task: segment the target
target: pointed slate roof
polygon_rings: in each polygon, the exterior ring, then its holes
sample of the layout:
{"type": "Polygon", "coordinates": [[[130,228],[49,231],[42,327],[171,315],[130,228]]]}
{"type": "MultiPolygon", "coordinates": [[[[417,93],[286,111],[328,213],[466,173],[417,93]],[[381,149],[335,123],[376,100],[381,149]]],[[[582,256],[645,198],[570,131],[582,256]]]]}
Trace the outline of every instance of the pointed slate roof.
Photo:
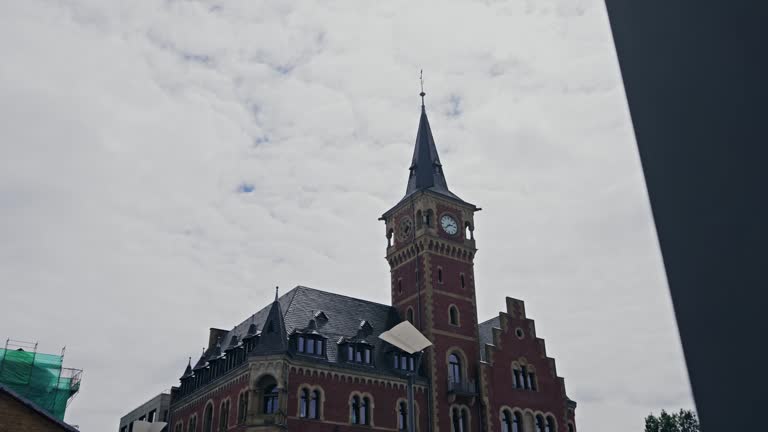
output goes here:
{"type": "Polygon", "coordinates": [[[254,352],[261,355],[285,352],[288,347],[287,334],[284,316],[282,310],[278,297],[276,292],[275,299],[271,305],[263,327],[259,341],[254,352]]]}
{"type": "Polygon", "coordinates": [[[191,358],[190,356],[189,359],[188,364],[182,376],[181,375],[181,379],[183,379],[187,377],[192,375],[191,358]]]}
{"type": "Polygon", "coordinates": [[[398,205],[419,191],[429,191],[471,207],[475,206],[463,200],[449,190],[436,147],[424,104],[422,103],[421,112],[411,165],[409,169],[410,173],[405,195],[398,205]]]}

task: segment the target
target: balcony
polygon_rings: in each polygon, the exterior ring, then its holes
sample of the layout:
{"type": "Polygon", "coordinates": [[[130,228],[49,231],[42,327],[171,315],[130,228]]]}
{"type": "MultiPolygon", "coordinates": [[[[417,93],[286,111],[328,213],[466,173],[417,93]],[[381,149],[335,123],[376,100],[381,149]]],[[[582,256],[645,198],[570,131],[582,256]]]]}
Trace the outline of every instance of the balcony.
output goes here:
{"type": "Polygon", "coordinates": [[[477,388],[475,380],[463,380],[459,382],[454,382],[448,379],[448,395],[476,397],[477,393],[477,388]]]}

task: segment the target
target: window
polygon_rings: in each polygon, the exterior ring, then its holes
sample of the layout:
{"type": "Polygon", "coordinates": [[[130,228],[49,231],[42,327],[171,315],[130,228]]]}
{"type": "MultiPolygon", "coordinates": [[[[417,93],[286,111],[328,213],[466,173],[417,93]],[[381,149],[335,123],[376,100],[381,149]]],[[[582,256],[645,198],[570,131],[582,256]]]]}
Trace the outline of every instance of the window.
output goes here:
{"type": "Polygon", "coordinates": [[[304,354],[316,356],[324,356],[324,350],[325,340],[321,336],[311,335],[299,335],[296,339],[296,346],[297,352],[304,354]]]}
{"type": "Polygon", "coordinates": [[[204,412],[203,427],[203,432],[213,432],[213,406],[210,402],[205,408],[204,412]]]}
{"type": "Polygon", "coordinates": [[[248,405],[248,390],[241,392],[238,398],[238,423],[241,424],[246,421],[246,417],[248,405]]]}
{"type": "Polygon", "coordinates": [[[414,312],[412,308],[410,307],[409,307],[406,312],[406,319],[412,324],[414,324],[414,312]]]}
{"type": "MultiPolygon", "coordinates": [[[[127,426],[123,426],[120,428],[120,432],[127,432],[127,426]]],[[[180,431],[179,430],[179,425],[177,424],[176,428],[178,432],[182,432],[180,431]]]]}
{"type": "Polygon", "coordinates": [[[407,431],[408,424],[407,417],[407,406],[406,402],[401,401],[398,405],[398,431],[407,431]]]}
{"type": "Polygon", "coordinates": [[[197,432],[197,417],[198,416],[195,415],[191,416],[188,422],[188,425],[187,432],[197,432]]]}
{"type": "Polygon", "coordinates": [[[306,418],[308,414],[309,392],[310,391],[306,389],[302,389],[300,393],[300,401],[299,416],[302,418],[306,418]]]}
{"type": "Polygon", "coordinates": [[[469,432],[468,423],[468,409],[464,408],[454,407],[451,412],[452,422],[452,426],[453,432],[469,432]]]}
{"type": "Polygon", "coordinates": [[[356,395],[352,397],[351,406],[351,424],[357,424],[366,425],[370,424],[369,416],[370,412],[370,401],[368,397],[360,397],[356,395]]]}
{"type": "Polygon", "coordinates": [[[452,353],[449,357],[449,381],[452,383],[461,383],[461,364],[457,355],[452,353]]]}
{"type": "Polygon", "coordinates": [[[398,279],[398,283],[397,281],[398,287],[398,294],[402,294],[403,290],[402,283],[402,279],[398,279]]]}
{"type": "Polygon", "coordinates": [[[501,422],[501,432],[512,432],[512,417],[511,413],[507,410],[504,410],[502,415],[501,422]]]}
{"type": "Polygon", "coordinates": [[[551,416],[547,416],[546,421],[546,425],[545,432],[556,432],[556,424],[555,419],[551,416]]]}
{"type": "MultiPolygon", "coordinates": [[[[175,432],[183,432],[183,423],[179,422],[180,423],[177,423],[174,429],[175,432]]],[[[121,432],[125,432],[125,427],[123,427],[122,429],[121,427],[121,432]]]]}
{"type": "Polygon", "coordinates": [[[458,309],[455,305],[451,305],[449,308],[449,322],[450,324],[455,326],[459,326],[459,313],[458,309]]]}
{"type": "Polygon", "coordinates": [[[394,361],[394,369],[406,371],[415,371],[414,357],[402,352],[397,352],[393,355],[394,361]]]}
{"type": "Polygon", "coordinates": [[[523,366],[518,369],[517,367],[513,367],[513,388],[533,390],[533,391],[537,391],[537,386],[536,377],[534,372],[529,372],[527,366],[523,366]]]}
{"type": "Polygon", "coordinates": [[[229,419],[230,403],[229,398],[221,403],[219,413],[219,432],[226,432],[228,428],[229,424],[229,419]]]}
{"type": "Polygon", "coordinates": [[[544,432],[544,418],[540,415],[536,415],[535,420],[535,422],[536,432],[544,432]]]}
{"type": "Polygon", "coordinates": [[[438,283],[443,283],[443,277],[442,268],[438,267],[438,273],[437,271],[438,279],[438,283]]]}
{"type": "Polygon", "coordinates": [[[268,414],[275,414],[278,409],[278,392],[277,387],[274,383],[265,388],[264,395],[263,409],[263,413],[268,414]]]}
{"type": "Polygon", "coordinates": [[[513,421],[512,432],[523,432],[523,425],[522,416],[519,412],[515,412],[513,417],[513,421]]]}
{"type": "Polygon", "coordinates": [[[573,424],[569,423],[568,426],[568,432],[575,432],[575,430],[573,424]]]}
{"type": "Polygon", "coordinates": [[[149,412],[147,417],[147,421],[151,423],[155,421],[156,417],[156,410],[154,409],[149,412]]]}
{"type": "Polygon", "coordinates": [[[309,418],[316,419],[320,419],[319,411],[320,397],[320,393],[317,389],[311,392],[311,397],[309,407],[309,418]]]}
{"type": "Polygon", "coordinates": [[[372,349],[368,344],[364,343],[349,343],[347,346],[347,360],[348,362],[364,364],[372,364],[372,349]]]}
{"type": "Polygon", "coordinates": [[[465,288],[465,276],[462,272],[462,274],[460,274],[460,285],[462,289],[465,288]]]}

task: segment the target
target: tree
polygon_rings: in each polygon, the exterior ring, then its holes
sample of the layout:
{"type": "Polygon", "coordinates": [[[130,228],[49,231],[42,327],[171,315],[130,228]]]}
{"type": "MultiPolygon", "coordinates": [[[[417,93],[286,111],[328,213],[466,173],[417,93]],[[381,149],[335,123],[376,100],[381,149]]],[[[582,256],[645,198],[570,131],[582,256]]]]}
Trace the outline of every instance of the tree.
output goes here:
{"type": "Polygon", "coordinates": [[[700,432],[700,427],[695,411],[681,409],[678,413],[669,414],[663,409],[658,417],[650,413],[645,419],[645,432],[700,432]]]}

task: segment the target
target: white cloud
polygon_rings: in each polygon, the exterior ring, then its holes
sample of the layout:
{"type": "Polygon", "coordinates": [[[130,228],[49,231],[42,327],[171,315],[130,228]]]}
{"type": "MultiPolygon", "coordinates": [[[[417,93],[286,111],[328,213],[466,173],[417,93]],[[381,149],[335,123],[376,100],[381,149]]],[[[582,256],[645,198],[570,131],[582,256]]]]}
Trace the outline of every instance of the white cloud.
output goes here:
{"type": "Polygon", "coordinates": [[[524,299],[572,397],[580,403],[577,413],[580,429],[598,431],[638,429],[649,410],[693,406],[604,6],[598,0],[387,2],[327,2],[31,0],[0,5],[0,242],[0,277],[6,287],[0,324],[10,338],[40,340],[43,350],[54,351],[67,344],[67,365],[86,369],[82,391],[69,410],[67,420],[93,431],[115,428],[119,417],[160,390],[175,385],[189,355],[196,356],[210,326],[231,327],[265,304],[276,283],[287,289],[299,283],[389,302],[383,226],[375,219],[403,195],[418,118],[418,70],[424,68],[430,119],[452,191],[484,208],[477,218],[479,307],[482,318],[495,315],[503,295],[524,299]]]}

